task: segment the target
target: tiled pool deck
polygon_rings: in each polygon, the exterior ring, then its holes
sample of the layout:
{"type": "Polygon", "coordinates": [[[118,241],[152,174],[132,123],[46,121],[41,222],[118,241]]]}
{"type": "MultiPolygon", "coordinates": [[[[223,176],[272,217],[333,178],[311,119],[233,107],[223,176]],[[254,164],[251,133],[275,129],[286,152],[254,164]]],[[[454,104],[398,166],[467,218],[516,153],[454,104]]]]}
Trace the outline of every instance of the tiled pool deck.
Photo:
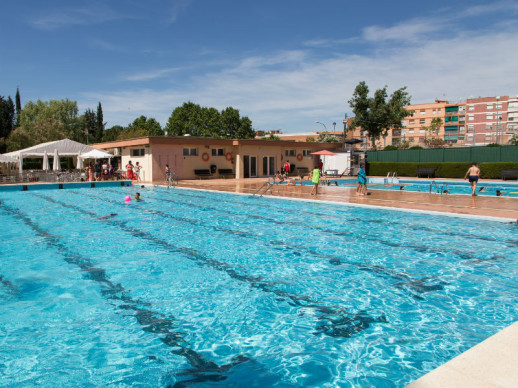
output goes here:
{"type": "MultiPolygon", "coordinates": [[[[282,185],[274,188],[270,195],[309,200],[336,202],[431,212],[437,212],[503,218],[512,221],[518,220],[518,198],[456,195],[442,195],[401,191],[370,190],[370,196],[357,196],[354,189],[339,187],[319,187],[319,196],[310,196],[311,186],[292,186],[282,185]]],[[[514,388],[518,387],[518,321],[512,325],[410,384],[407,388],[514,388]]],[[[255,179],[227,180],[216,179],[212,180],[181,181],[179,187],[252,194],[263,185],[266,179],[255,179]]]]}

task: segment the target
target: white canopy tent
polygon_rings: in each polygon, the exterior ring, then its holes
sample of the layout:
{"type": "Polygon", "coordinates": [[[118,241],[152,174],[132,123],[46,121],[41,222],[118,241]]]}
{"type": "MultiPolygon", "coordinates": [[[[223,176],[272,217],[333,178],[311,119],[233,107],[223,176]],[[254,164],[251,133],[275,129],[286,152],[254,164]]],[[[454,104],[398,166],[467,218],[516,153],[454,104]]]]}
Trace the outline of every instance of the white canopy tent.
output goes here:
{"type": "MultiPolygon", "coordinates": [[[[25,158],[44,158],[45,152],[48,155],[55,155],[57,150],[59,157],[76,157],[81,156],[81,158],[86,159],[85,154],[94,151],[98,151],[107,155],[98,158],[107,158],[112,156],[112,155],[93,147],[68,139],[61,140],[44,143],[24,149],[11,152],[1,155],[0,156],[15,158],[19,163],[25,158]]],[[[20,172],[22,172],[22,163],[20,163],[20,172]]]]}
{"type": "Polygon", "coordinates": [[[113,157],[113,155],[109,153],[102,150],[97,149],[93,149],[93,150],[87,152],[83,154],[79,155],[79,158],[84,159],[104,159],[113,157]]]}
{"type": "Polygon", "coordinates": [[[5,154],[0,154],[0,163],[11,163],[18,164],[19,162],[20,161],[16,158],[9,156],[5,154]]]}

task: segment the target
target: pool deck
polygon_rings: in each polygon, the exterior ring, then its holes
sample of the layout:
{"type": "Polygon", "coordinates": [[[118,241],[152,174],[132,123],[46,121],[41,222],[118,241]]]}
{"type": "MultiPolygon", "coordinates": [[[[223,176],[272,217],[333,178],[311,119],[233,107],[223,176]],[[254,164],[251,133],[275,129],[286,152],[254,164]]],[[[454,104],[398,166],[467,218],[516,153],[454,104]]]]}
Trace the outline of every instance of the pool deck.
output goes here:
{"type": "MultiPolygon", "coordinates": [[[[316,197],[309,195],[313,187],[301,185],[279,185],[265,195],[321,201],[388,207],[401,209],[469,215],[504,218],[511,220],[518,220],[518,198],[479,196],[474,197],[463,195],[443,195],[405,191],[369,190],[370,195],[364,196],[357,196],[354,189],[345,187],[319,186],[319,193],[316,197]]],[[[256,179],[220,179],[190,180],[180,181],[179,187],[186,187],[230,192],[252,194],[258,190],[267,180],[258,178],[256,179]]]]}
{"type": "MultiPolygon", "coordinates": [[[[506,219],[513,221],[518,220],[518,198],[456,195],[443,195],[401,191],[369,190],[370,196],[357,196],[354,189],[341,187],[319,187],[319,193],[316,197],[310,195],[312,186],[290,185],[275,186],[267,195],[308,200],[346,203],[360,205],[376,206],[430,212],[436,212],[506,219]]],[[[515,323],[477,345],[410,384],[406,388],[514,388],[518,387],[518,322],[515,323]]],[[[191,188],[250,194],[256,192],[267,180],[258,178],[256,179],[217,179],[180,181],[179,187],[191,188]]]]}

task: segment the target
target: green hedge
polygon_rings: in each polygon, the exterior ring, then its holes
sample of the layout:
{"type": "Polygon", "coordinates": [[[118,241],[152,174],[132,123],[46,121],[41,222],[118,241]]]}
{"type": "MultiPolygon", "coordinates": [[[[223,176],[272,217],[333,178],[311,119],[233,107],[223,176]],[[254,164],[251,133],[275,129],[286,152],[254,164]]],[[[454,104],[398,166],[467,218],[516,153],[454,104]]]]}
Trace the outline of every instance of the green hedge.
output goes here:
{"type": "MultiPolygon", "coordinates": [[[[436,168],[435,177],[440,178],[464,178],[467,171],[471,166],[471,162],[428,162],[424,163],[404,162],[368,162],[368,174],[372,176],[386,176],[388,172],[396,172],[398,177],[416,177],[417,168],[436,168]]],[[[518,169],[518,162],[488,162],[479,164],[481,171],[481,178],[490,179],[500,179],[500,170],[518,169]]]]}

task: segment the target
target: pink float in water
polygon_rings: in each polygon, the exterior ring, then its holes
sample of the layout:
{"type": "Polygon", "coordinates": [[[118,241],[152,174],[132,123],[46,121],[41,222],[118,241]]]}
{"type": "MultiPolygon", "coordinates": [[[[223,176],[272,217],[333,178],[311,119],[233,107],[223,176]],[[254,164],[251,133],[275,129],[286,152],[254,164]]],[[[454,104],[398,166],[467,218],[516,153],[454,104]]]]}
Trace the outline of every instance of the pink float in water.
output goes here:
{"type": "Polygon", "coordinates": [[[131,200],[131,196],[127,195],[129,196],[126,196],[124,200],[127,202],[130,202],[131,200]]]}

